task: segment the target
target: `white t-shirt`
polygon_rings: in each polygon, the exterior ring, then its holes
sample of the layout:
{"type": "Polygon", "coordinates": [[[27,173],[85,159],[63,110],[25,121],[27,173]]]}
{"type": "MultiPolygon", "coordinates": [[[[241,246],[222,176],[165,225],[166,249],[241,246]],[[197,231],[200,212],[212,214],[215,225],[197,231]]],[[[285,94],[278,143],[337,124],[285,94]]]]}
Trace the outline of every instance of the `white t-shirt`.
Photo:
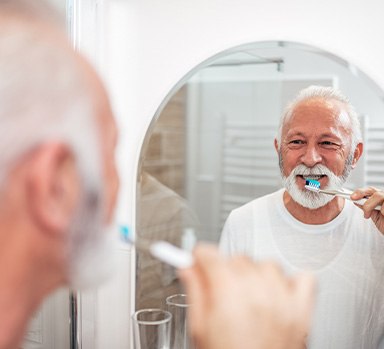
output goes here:
{"type": "Polygon", "coordinates": [[[256,260],[273,260],[279,262],[288,274],[310,269],[315,274],[318,283],[317,288],[315,312],[308,341],[308,349],[374,349],[383,347],[380,343],[384,334],[384,238],[370,219],[364,219],[361,210],[346,199],[344,207],[340,214],[330,222],[322,225],[309,225],[296,220],[286,209],[283,202],[284,188],[274,193],[257,199],[231,212],[224,227],[220,243],[221,249],[228,254],[245,254],[256,260]]]}

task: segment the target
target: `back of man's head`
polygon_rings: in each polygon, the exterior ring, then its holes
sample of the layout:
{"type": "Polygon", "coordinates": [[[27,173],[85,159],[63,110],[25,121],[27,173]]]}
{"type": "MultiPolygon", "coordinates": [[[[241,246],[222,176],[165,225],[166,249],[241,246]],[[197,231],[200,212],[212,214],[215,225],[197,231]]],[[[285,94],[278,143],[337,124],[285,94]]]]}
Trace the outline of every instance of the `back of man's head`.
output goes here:
{"type": "Polygon", "coordinates": [[[45,258],[44,263],[52,265],[52,275],[60,275],[60,283],[68,283],[74,287],[83,287],[99,282],[97,276],[103,277],[102,266],[97,267],[99,260],[104,265],[108,264],[110,248],[106,249],[104,227],[111,217],[117,184],[113,161],[115,127],[107,96],[98,76],[82,56],[74,51],[62,28],[46,19],[49,7],[32,6],[32,11],[29,6],[32,2],[12,0],[13,4],[0,0],[0,235],[6,236],[11,228],[20,232],[24,230],[23,234],[14,234],[13,246],[21,246],[15,241],[29,238],[30,245],[45,242],[56,262],[48,260],[49,251],[31,254],[34,258],[45,258]],[[26,226],[32,233],[24,232],[26,226]]]}
{"type": "Polygon", "coordinates": [[[68,143],[73,149],[84,171],[91,167],[96,170],[96,160],[85,151],[91,146],[96,149],[95,117],[93,112],[92,97],[87,85],[84,73],[80,71],[80,59],[71,49],[61,28],[56,28],[46,17],[50,7],[44,7],[42,1],[0,1],[0,162],[0,187],[11,167],[27,152],[41,144],[52,139],[68,143]],[[88,146],[84,147],[84,142],[88,142],[88,146]]]}

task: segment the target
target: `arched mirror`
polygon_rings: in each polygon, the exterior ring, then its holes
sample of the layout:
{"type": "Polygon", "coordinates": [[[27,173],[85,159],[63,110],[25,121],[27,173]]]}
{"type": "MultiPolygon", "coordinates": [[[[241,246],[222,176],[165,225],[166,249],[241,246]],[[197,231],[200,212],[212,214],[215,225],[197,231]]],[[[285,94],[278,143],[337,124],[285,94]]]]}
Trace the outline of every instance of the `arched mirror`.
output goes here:
{"type": "MultiPolygon", "coordinates": [[[[384,147],[384,104],[383,93],[376,85],[349,63],[322,50],[302,44],[283,42],[262,42],[237,47],[222,53],[202,64],[181,81],[168,96],[156,114],[145,139],[140,161],[137,194],[137,238],[166,240],[177,245],[189,245],[193,235],[200,240],[218,242],[223,225],[231,210],[255,198],[272,192],[282,186],[277,157],[273,144],[279,119],[285,106],[301,89],[311,85],[335,86],[348,96],[360,115],[366,144],[364,156],[348,182],[351,187],[366,185],[384,186],[384,158],[382,154],[384,147]]],[[[137,253],[136,308],[160,307],[168,295],[180,292],[180,285],[173,269],[145,255],[137,253]]]]}

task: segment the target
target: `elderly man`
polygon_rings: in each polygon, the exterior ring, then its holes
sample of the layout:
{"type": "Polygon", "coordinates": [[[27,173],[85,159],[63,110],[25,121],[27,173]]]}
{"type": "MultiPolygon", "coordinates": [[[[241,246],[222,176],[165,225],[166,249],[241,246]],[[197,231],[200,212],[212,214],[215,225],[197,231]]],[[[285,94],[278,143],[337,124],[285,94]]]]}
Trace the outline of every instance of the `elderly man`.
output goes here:
{"type": "Polygon", "coordinates": [[[36,12],[36,4],[32,4],[34,12],[29,12],[27,2],[18,9],[14,2],[0,2],[0,146],[0,242],[0,348],[13,348],[18,346],[28,320],[45,296],[60,286],[67,285],[76,288],[94,285],[109,274],[111,267],[112,238],[104,232],[104,227],[111,221],[118,185],[118,180],[113,157],[117,134],[116,127],[106,93],[100,81],[91,67],[80,55],[75,54],[60,29],[53,26],[45,17],[45,12],[36,12]]]}
{"type": "Polygon", "coordinates": [[[281,262],[288,274],[303,270],[313,270],[318,280],[318,296],[313,326],[309,334],[308,343],[309,348],[327,349],[377,348],[381,337],[384,333],[383,301],[384,271],[384,238],[380,233],[384,233],[383,216],[384,210],[374,210],[375,206],[383,204],[383,194],[375,189],[358,190],[352,196],[353,200],[370,196],[363,207],[358,207],[351,202],[340,197],[312,192],[305,189],[306,179],[318,180],[323,188],[340,189],[357,163],[363,151],[359,122],[356,113],[345,97],[332,88],[312,86],[301,91],[297,97],[288,107],[281,120],[275,146],[278,156],[284,189],[257,199],[233,211],[227,220],[221,239],[221,248],[229,254],[243,253],[255,259],[266,258],[281,262]],[[359,209],[364,210],[364,216],[359,209]]]}
{"type": "MultiPolygon", "coordinates": [[[[114,157],[117,132],[106,92],[95,72],[83,58],[72,50],[63,33],[46,17],[47,11],[38,8],[44,1],[0,1],[0,242],[0,349],[18,348],[29,319],[46,296],[57,288],[65,285],[77,289],[95,285],[109,273],[112,247],[109,236],[104,230],[111,222],[118,186],[114,157]]],[[[244,258],[226,260],[208,247],[196,250],[196,266],[180,273],[196,306],[191,316],[194,336],[204,349],[267,348],[286,348],[287,341],[293,349],[308,327],[313,293],[312,277],[288,278],[277,268],[269,264],[257,265],[244,258]],[[242,297],[242,288],[230,286],[232,279],[238,285],[249,285],[247,297],[242,297]],[[271,302],[265,297],[272,290],[277,299],[271,302]],[[228,328],[230,332],[222,333],[221,328],[228,328]],[[202,326],[204,320],[208,326],[202,326]]]]}

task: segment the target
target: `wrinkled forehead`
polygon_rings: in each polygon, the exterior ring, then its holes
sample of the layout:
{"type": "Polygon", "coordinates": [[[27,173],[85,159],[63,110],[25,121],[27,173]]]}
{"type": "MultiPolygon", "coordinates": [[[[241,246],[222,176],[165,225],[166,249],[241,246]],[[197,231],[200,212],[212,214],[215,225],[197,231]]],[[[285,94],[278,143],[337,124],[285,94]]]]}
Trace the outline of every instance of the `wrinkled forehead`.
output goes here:
{"type": "Polygon", "coordinates": [[[299,123],[302,123],[306,120],[311,121],[315,120],[317,124],[324,124],[324,126],[343,129],[346,133],[351,133],[352,129],[352,123],[351,118],[348,113],[347,106],[342,102],[335,100],[326,100],[319,98],[312,98],[298,103],[293,109],[289,118],[285,120],[283,128],[286,130],[299,123]]]}

